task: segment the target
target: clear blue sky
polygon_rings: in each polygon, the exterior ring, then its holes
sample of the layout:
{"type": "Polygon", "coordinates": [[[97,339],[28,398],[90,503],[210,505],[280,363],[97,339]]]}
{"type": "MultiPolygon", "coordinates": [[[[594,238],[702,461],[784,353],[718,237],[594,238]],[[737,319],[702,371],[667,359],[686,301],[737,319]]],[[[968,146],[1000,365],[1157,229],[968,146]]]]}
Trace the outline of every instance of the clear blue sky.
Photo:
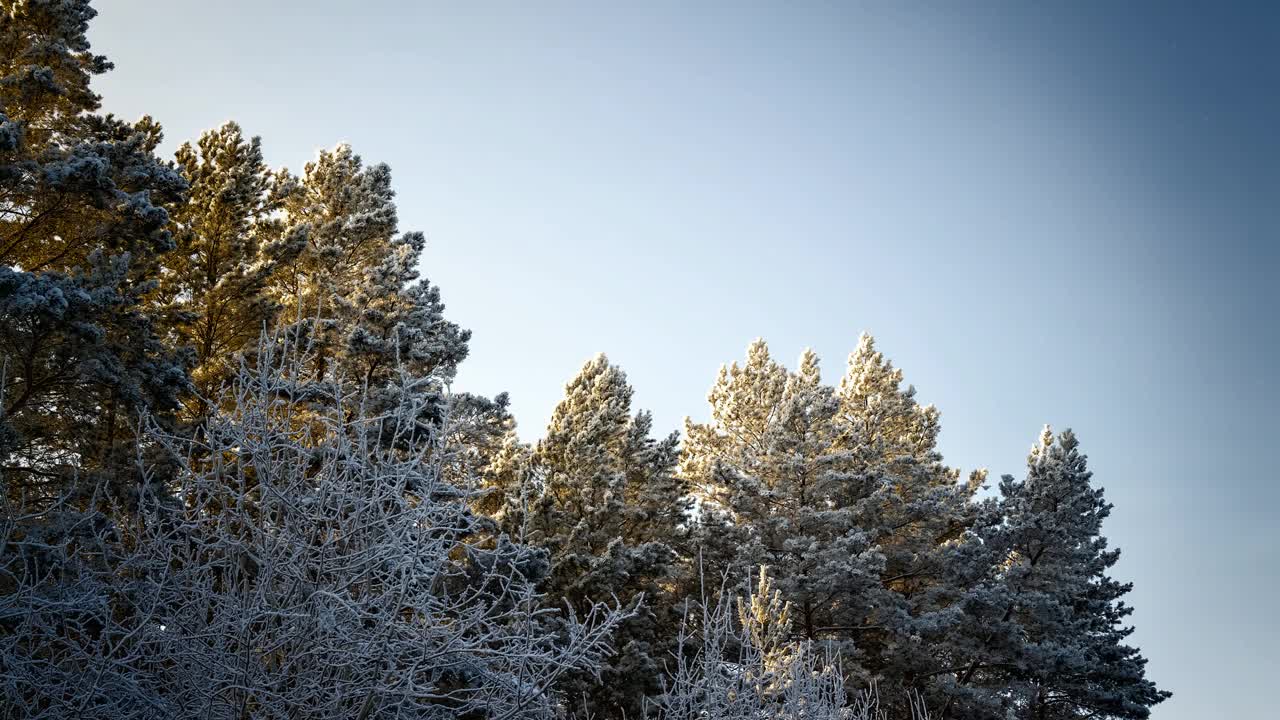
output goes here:
{"type": "Polygon", "coordinates": [[[869,329],[943,418],[942,448],[951,464],[1017,474],[1042,423],[1075,428],[1115,509],[1106,531],[1125,552],[1115,574],[1135,583],[1136,640],[1150,659],[1149,674],[1176,696],[1153,714],[1159,720],[1275,717],[1272,687],[1280,675],[1277,431],[1280,249],[1280,15],[1237,3],[1052,3],[774,3],[468,3],[101,0],[91,39],[118,67],[97,85],[107,109],[131,118],[150,112],[167,128],[168,148],[230,118],[263,137],[269,161],[297,169],[320,147],[347,140],[368,160],[392,164],[404,228],[428,233],[425,273],[441,286],[452,318],[475,332],[458,386],[487,394],[509,389],[525,438],[537,437],[566,380],[597,350],[621,364],[663,429],[706,414],[704,398],[718,368],[761,335],[787,360],[812,345],[835,381],[860,331],[869,329]]]}

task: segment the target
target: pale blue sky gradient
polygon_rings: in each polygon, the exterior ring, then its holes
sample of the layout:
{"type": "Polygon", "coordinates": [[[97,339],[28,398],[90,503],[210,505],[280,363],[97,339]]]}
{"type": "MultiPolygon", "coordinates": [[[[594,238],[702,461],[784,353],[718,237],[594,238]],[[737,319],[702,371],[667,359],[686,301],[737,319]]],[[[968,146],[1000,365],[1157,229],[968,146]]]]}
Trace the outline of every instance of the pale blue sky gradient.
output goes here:
{"type": "Polygon", "coordinates": [[[475,331],[458,387],[487,394],[509,389],[525,438],[537,437],[567,379],[597,350],[624,366],[660,428],[676,429],[686,413],[701,418],[716,369],[760,335],[788,362],[812,345],[834,383],[861,330],[869,330],[943,418],[942,448],[952,465],[1018,474],[1042,423],[1075,428],[1115,509],[1106,532],[1125,552],[1115,574],[1134,583],[1136,641],[1150,658],[1149,675],[1176,696],[1153,713],[1158,720],[1274,717],[1271,687],[1280,676],[1276,440],[1280,209],[1280,14],[1238,3],[1202,3],[1198,11],[1172,3],[923,3],[469,3],[102,0],[90,38],[118,67],[97,83],[107,109],[130,118],[149,112],[165,125],[167,150],[230,118],[262,137],[269,161],[298,170],[317,148],[348,140],[367,160],[391,163],[404,228],[428,233],[425,274],[441,286],[452,319],[475,331]]]}

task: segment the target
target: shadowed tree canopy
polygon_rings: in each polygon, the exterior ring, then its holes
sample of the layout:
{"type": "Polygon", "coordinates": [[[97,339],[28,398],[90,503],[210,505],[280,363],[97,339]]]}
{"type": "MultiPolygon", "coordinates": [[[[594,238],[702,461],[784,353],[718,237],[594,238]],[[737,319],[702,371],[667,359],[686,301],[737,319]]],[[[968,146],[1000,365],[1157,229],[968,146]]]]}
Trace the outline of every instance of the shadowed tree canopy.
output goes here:
{"type": "Polygon", "coordinates": [[[637,607],[637,614],[620,625],[615,638],[617,653],[602,664],[600,682],[585,674],[569,675],[562,689],[569,698],[585,698],[577,714],[607,718],[640,717],[645,697],[659,692],[663,663],[674,648],[679,621],[677,601],[672,592],[683,569],[680,560],[689,502],[683,481],[677,476],[678,438],[674,433],[660,440],[651,437],[652,420],[647,412],[632,413],[633,391],[624,372],[601,354],[586,363],[565,388],[565,395],[556,408],[544,436],[529,458],[531,478],[536,484],[507,509],[513,514],[506,522],[526,540],[548,552],[551,567],[546,585],[550,595],[578,611],[611,597],[637,607]]]}
{"type": "Polygon", "coordinates": [[[84,495],[96,481],[110,475],[110,491],[127,503],[133,495],[134,430],[142,411],[160,418],[174,410],[187,382],[184,353],[160,338],[152,299],[162,255],[174,247],[166,207],[182,202],[185,184],[181,176],[152,154],[161,137],[159,127],[147,117],[134,124],[95,114],[100,99],[88,88],[91,77],[111,69],[106,59],[91,52],[84,32],[95,13],[84,0],[55,2],[3,1],[0,14],[0,352],[3,356],[3,427],[0,431],[0,460],[12,488],[51,500],[68,490],[84,495]]]}

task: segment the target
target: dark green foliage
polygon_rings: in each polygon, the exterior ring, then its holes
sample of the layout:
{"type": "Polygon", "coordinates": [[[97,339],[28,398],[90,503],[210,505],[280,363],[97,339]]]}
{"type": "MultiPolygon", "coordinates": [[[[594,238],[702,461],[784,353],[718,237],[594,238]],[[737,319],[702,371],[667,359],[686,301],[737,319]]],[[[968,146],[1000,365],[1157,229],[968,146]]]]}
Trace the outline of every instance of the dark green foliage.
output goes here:
{"type": "Polygon", "coordinates": [[[684,484],[675,472],[678,455],[676,435],[657,441],[650,436],[651,422],[648,413],[631,414],[632,391],[624,373],[601,355],[588,362],[569,384],[544,437],[531,455],[531,489],[527,481],[519,506],[510,508],[509,527],[549,553],[550,573],[545,585],[550,597],[581,614],[594,603],[615,599],[636,608],[636,614],[622,623],[615,637],[616,654],[603,662],[599,679],[583,673],[571,675],[561,688],[578,715],[602,718],[640,717],[645,698],[658,692],[663,663],[674,649],[679,623],[679,598],[674,594],[683,568],[680,560],[689,503],[684,484]]]}
{"type": "Polygon", "coordinates": [[[4,357],[3,420],[0,460],[11,490],[48,503],[66,493],[82,495],[103,480],[116,499],[129,504],[137,493],[135,429],[145,414],[164,422],[188,387],[185,352],[162,341],[152,299],[162,255],[173,247],[166,206],[182,202],[185,181],[153,155],[160,129],[146,117],[135,125],[91,113],[99,106],[88,80],[111,65],[89,52],[84,33],[94,13],[87,2],[4,3],[0,19],[0,355],[4,357]]]}

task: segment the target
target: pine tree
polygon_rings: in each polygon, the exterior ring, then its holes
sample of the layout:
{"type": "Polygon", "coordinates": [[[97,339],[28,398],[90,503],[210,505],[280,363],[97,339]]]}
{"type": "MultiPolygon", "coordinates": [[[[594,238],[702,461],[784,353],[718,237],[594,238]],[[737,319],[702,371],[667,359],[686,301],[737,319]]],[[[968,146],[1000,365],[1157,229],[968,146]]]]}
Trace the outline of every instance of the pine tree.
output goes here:
{"type": "Polygon", "coordinates": [[[660,439],[654,438],[652,414],[642,409],[631,416],[621,454],[624,476],[623,493],[626,512],[624,534],[634,542],[658,542],[676,546],[682,534],[679,530],[686,526],[691,505],[686,486],[675,471],[679,455],[679,435],[675,431],[660,439]]]}
{"type": "Polygon", "coordinates": [[[389,408],[401,402],[400,393],[409,392],[428,398],[420,424],[424,432],[442,423],[444,386],[452,380],[459,362],[466,356],[470,334],[445,318],[439,289],[418,276],[418,264],[426,241],[420,232],[399,233],[389,168],[384,163],[367,167],[348,145],[340,145],[331,151],[322,151],[305,169],[283,200],[285,222],[307,228],[307,241],[295,260],[273,276],[273,289],[287,319],[315,326],[317,373],[322,377],[340,365],[339,374],[371,389],[370,402],[389,408]],[[416,380],[408,385],[394,381],[401,369],[416,380]]]}
{"type": "Polygon", "coordinates": [[[766,568],[762,566],[752,592],[746,597],[737,597],[738,619],[744,636],[749,640],[748,644],[759,650],[763,680],[760,685],[766,694],[775,694],[785,686],[785,668],[798,646],[792,643],[792,633],[791,606],[773,586],[766,568]]]}
{"type": "Polygon", "coordinates": [[[261,334],[275,325],[280,303],[267,292],[272,275],[297,256],[306,240],[306,226],[287,229],[274,214],[280,207],[281,193],[290,187],[286,175],[271,173],[264,161],[259,138],[246,139],[237,123],[231,122],[203,134],[194,147],[188,142],[177,150],[177,164],[190,186],[188,201],[178,206],[175,213],[177,249],[167,256],[160,289],[169,306],[177,342],[193,349],[196,363],[192,376],[196,396],[191,401],[192,413],[198,418],[207,412],[206,401],[219,395],[222,386],[236,370],[236,356],[244,350],[255,348],[261,334]]]}
{"type": "Polygon", "coordinates": [[[911,692],[930,685],[937,657],[935,646],[963,620],[953,610],[958,594],[953,586],[952,559],[976,539],[967,532],[974,521],[973,497],[986,475],[976,472],[964,483],[959,482],[959,472],[944,465],[936,444],[941,425],[937,408],[918,404],[913,386],[903,386],[903,374],[875,346],[874,337],[863,334],[837,390],[839,406],[835,421],[848,477],[840,503],[856,514],[855,524],[866,532],[884,558],[879,601],[867,606],[867,617],[849,624],[865,628],[853,637],[866,657],[865,665],[877,677],[887,704],[892,707],[907,702],[911,692]]]}
{"type": "Polygon", "coordinates": [[[520,441],[513,429],[503,434],[498,443],[482,448],[480,456],[483,460],[479,472],[475,474],[481,491],[474,506],[477,512],[493,520],[497,531],[514,538],[522,537],[522,528],[532,487],[530,481],[533,451],[529,445],[520,441]]]}
{"type": "Polygon", "coordinates": [[[331,151],[321,151],[315,161],[308,163],[294,191],[285,200],[285,210],[290,222],[310,224],[309,239],[300,257],[277,283],[283,300],[298,317],[321,317],[321,328],[333,336],[324,351],[348,364],[371,384],[401,362],[421,378],[433,374],[450,379],[464,355],[469,334],[444,320],[438,289],[418,277],[417,265],[426,242],[420,232],[398,234],[390,171],[384,163],[366,167],[349,146],[341,145],[331,151]]]}
{"type": "Polygon", "coordinates": [[[185,187],[182,177],[154,157],[161,130],[147,117],[134,124],[94,114],[100,98],[89,88],[91,77],[111,69],[108,60],[91,52],[85,34],[94,12],[86,0],[31,2],[4,0],[0,5],[0,344],[3,367],[3,399],[0,462],[12,488],[50,501],[71,491],[82,496],[99,481],[109,477],[114,498],[128,504],[136,495],[134,430],[142,412],[163,421],[187,386],[184,358],[162,344],[150,295],[161,256],[173,247],[165,205],[179,202],[185,187]]]}
{"type": "Polygon", "coordinates": [[[1107,575],[1120,556],[1099,532],[1112,507],[1104,498],[1102,488],[1093,488],[1086,458],[1071,430],[1055,438],[1047,426],[1029,455],[1026,480],[1004,476],[1000,484],[999,521],[987,524],[982,533],[990,575],[987,582],[975,588],[970,601],[973,656],[955,680],[959,690],[943,709],[943,717],[986,718],[994,712],[1027,720],[1054,720],[1083,717],[1139,719],[1149,717],[1150,707],[1170,696],[1145,677],[1145,660],[1138,649],[1123,643],[1134,629],[1122,623],[1133,611],[1121,599],[1132,587],[1107,575]]]}
{"type": "Polygon", "coordinates": [[[913,388],[864,334],[837,390],[821,384],[816,355],[806,351],[794,373],[772,360],[762,340],[751,345],[745,365],[725,367],[710,394],[712,417],[710,424],[689,423],[682,472],[698,487],[704,503],[698,528],[700,548],[710,567],[742,576],[755,563],[766,563],[793,609],[796,636],[828,643],[841,651],[847,671],[862,681],[880,684],[888,709],[909,714],[912,691],[933,686],[941,659],[935,649],[963,618],[956,606],[964,596],[950,565],[978,542],[971,530],[977,510],[971,499],[986,475],[979,472],[960,484],[957,471],[945,466],[936,447],[939,425],[937,409],[918,405],[913,388]]]}
{"type": "MultiPolygon", "coordinates": [[[[705,557],[727,559],[729,575],[744,578],[756,565],[766,565],[784,596],[791,604],[795,635],[806,640],[844,640],[864,622],[868,610],[881,602],[879,584],[883,560],[851,508],[839,502],[848,494],[847,453],[838,447],[834,418],[839,405],[831,387],[821,385],[817,354],[806,350],[793,373],[771,358],[766,344],[759,339],[748,348],[746,363],[723,367],[709,395],[712,421],[704,425],[686,421],[687,443],[680,470],[698,490],[703,501],[700,539],[705,557]]],[[[840,642],[839,647],[854,668],[860,656],[855,644],[840,642]]]]}
{"type": "Polygon", "coordinates": [[[647,413],[631,414],[632,390],[623,372],[601,354],[585,364],[577,376],[571,381],[531,459],[539,487],[531,499],[520,498],[528,509],[522,525],[528,541],[547,550],[551,564],[548,593],[578,611],[614,597],[638,609],[638,614],[621,624],[615,642],[617,653],[603,664],[600,680],[578,674],[561,688],[578,712],[602,717],[640,717],[645,697],[656,693],[663,660],[673,648],[679,615],[671,592],[677,571],[676,560],[688,506],[685,489],[675,474],[677,435],[658,440],[650,438],[651,419],[647,413]]]}
{"type": "Polygon", "coordinates": [[[874,337],[863,333],[837,390],[839,408],[836,418],[840,438],[837,444],[849,454],[848,464],[864,483],[850,484],[846,502],[860,502],[873,495],[884,504],[877,510],[878,520],[884,523],[877,540],[888,554],[886,569],[896,590],[908,593],[930,574],[925,555],[940,542],[957,536],[967,524],[967,505],[978,486],[972,481],[960,484],[958,471],[944,466],[937,444],[941,418],[936,407],[917,404],[914,386],[903,387],[903,372],[876,350],[874,337]]]}
{"type": "Polygon", "coordinates": [[[507,393],[500,393],[492,399],[460,392],[452,397],[448,414],[448,432],[446,436],[443,468],[450,481],[476,491],[472,507],[481,516],[494,521],[494,531],[505,532],[512,538],[520,534],[506,521],[505,512],[510,501],[517,507],[521,484],[528,474],[532,449],[519,440],[507,393]]]}

